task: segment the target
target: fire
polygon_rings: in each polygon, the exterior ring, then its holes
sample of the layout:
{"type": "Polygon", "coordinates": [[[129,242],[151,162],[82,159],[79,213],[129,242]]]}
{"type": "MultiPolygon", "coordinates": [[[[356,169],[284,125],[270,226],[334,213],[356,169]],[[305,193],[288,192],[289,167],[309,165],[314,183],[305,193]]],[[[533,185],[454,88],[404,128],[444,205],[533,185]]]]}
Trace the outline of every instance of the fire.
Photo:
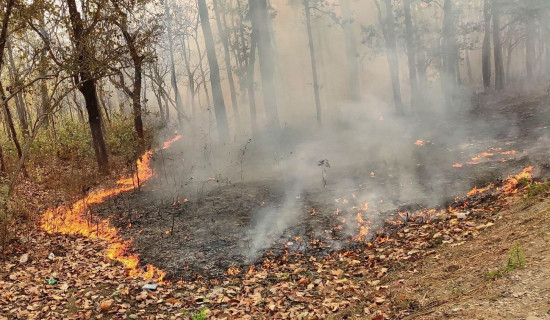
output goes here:
{"type": "Polygon", "coordinates": [[[517,154],[517,151],[513,150],[509,150],[511,151],[500,152],[500,155],[512,155],[517,154]]]}
{"type": "Polygon", "coordinates": [[[365,241],[365,239],[368,235],[369,231],[368,223],[369,222],[364,220],[361,213],[357,213],[357,218],[356,218],[359,228],[359,233],[355,236],[354,241],[361,242],[365,241]]]}
{"type": "Polygon", "coordinates": [[[416,140],[416,142],[414,144],[417,146],[424,146],[425,144],[426,143],[422,140],[416,140]]]}
{"type": "Polygon", "coordinates": [[[494,186],[493,184],[489,184],[487,187],[483,188],[479,188],[475,187],[471,190],[468,192],[467,196],[470,197],[479,194],[481,194],[493,188],[494,186]]]}
{"type": "Polygon", "coordinates": [[[463,165],[458,163],[456,163],[454,164],[453,165],[454,168],[459,168],[463,167],[463,165]]]}
{"type": "Polygon", "coordinates": [[[528,167],[524,168],[522,172],[514,176],[509,176],[502,187],[502,191],[506,194],[513,194],[517,193],[518,189],[518,185],[523,181],[521,180],[531,180],[532,178],[532,172],[534,169],[533,165],[528,167]]]}
{"type": "MultiPolygon", "coordinates": [[[[151,265],[147,265],[144,270],[139,268],[139,255],[132,252],[132,241],[123,240],[119,233],[119,230],[111,225],[109,219],[99,220],[93,219],[88,209],[90,205],[99,204],[108,198],[134,189],[135,181],[147,182],[153,175],[150,163],[154,151],[148,150],[138,160],[136,174],[131,177],[124,177],[118,180],[116,187],[98,190],[89,194],[84,198],[77,201],[70,206],[63,206],[53,209],[46,210],[41,219],[41,228],[48,233],[58,233],[68,235],[76,235],[105,241],[107,245],[105,252],[107,258],[120,262],[126,269],[130,277],[141,277],[146,280],[154,280],[158,282],[164,282],[165,272],[151,265]]],[[[182,137],[178,136],[163,145],[162,149],[166,149],[174,142],[182,137]]]]}
{"type": "Polygon", "coordinates": [[[242,272],[241,271],[239,268],[235,267],[231,267],[227,270],[227,274],[230,276],[233,276],[238,275],[242,272]]]}

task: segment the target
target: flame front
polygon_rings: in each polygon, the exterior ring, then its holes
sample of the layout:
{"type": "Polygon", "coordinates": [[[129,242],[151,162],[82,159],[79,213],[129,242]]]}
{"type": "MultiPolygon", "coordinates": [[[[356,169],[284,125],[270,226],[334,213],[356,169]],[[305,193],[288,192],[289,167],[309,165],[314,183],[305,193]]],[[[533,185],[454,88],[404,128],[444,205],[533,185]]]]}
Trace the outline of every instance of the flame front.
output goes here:
{"type": "MultiPolygon", "coordinates": [[[[48,209],[43,215],[41,221],[41,228],[48,233],[58,233],[68,235],[78,235],[94,239],[100,239],[108,243],[105,253],[108,258],[119,262],[127,269],[129,277],[141,277],[146,280],[154,280],[161,283],[165,276],[165,272],[151,265],[147,265],[145,270],[139,268],[139,255],[131,252],[132,242],[122,239],[118,229],[111,225],[109,219],[100,220],[94,220],[88,209],[90,205],[102,203],[108,198],[134,189],[138,181],[144,183],[152,177],[151,159],[154,151],[150,150],[143,154],[137,162],[137,172],[131,177],[124,177],[118,180],[116,187],[98,190],[77,201],[70,206],[63,206],[53,209],[48,209]]],[[[166,149],[174,142],[180,139],[179,135],[164,144],[162,149],[166,149]]]]}

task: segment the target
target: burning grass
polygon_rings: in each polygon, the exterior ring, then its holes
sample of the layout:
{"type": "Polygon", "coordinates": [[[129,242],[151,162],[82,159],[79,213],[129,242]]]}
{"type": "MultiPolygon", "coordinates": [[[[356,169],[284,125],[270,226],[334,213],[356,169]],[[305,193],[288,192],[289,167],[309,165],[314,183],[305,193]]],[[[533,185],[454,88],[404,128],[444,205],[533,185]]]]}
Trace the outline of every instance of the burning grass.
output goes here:
{"type": "MultiPolygon", "coordinates": [[[[132,241],[123,240],[118,229],[112,226],[109,219],[100,220],[93,218],[89,210],[89,206],[102,203],[109,198],[134,189],[140,180],[143,184],[154,175],[150,164],[154,152],[150,149],[137,160],[137,172],[130,177],[124,177],[118,180],[116,187],[98,190],[90,193],[70,206],[63,206],[53,209],[48,209],[43,215],[41,221],[41,228],[48,233],[57,233],[67,235],[79,235],[85,237],[104,240],[108,245],[105,253],[108,258],[119,262],[127,269],[129,277],[141,277],[147,280],[163,281],[165,272],[151,265],[147,265],[144,270],[139,267],[139,255],[132,252],[132,241]]],[[[165,149],[182,137],[177,135],[175,138],[165,143],[161,149],[165,149]]]]}

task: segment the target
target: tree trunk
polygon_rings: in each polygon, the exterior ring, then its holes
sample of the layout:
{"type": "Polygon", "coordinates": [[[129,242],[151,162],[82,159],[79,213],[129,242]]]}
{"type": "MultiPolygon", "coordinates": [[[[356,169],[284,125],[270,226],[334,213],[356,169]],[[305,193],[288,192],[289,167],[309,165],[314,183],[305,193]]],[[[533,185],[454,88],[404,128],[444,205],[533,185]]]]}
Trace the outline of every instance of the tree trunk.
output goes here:
{"type": "Polygon", "coordinates": [[[171,17],[169,9],[168,0],[165,0],[164,2],[167,27],[167,33],[169,48],[170,67],[171,73],[171,84],[174,91],[176,104],[176,110],[178,115],[178,119],[181,124],[183,117],[183,103],[179,91],[175,70],[175,66],[173,48],[173,43],[171,23],[171,17]]]}
{"type": "MultiPolygon", "coordinates": [[[[29,135],[29,127],[27,119],[26,104],[22,92],[18,92],[15,97],[16,109],[18,117],[22,132],[25,137],[29,135]]],[[[8,55],[9,63],[11,68],[9,70],[12,76],[12,78],[15,84],[20,84],[19,74],[17,70],[13,56],[12,45],[8,42],[7,45],[8,51],[8,55]]]]}
{"type": "MultiPolygon", "coordinates": [[[[184,58],[184,61],[188,79],[188,87],[190,95],[191,109],[192,116],[194,117],[196,116],[195,103],[195,87],[194,72],[191,71],[190,58],[191,50],[186,39],[187,35],[182,35],[182,54],[184,58]]],[[[196,123],[196,118],[195,121],[196,123]]]]}
{"type": "MultiPolygon", "coordinates": [[[[3,87],[3,85],[0,81],[0,102],[3,106],[5,117],[9,130],[9,134],[15,146],[18,155],[18,159],[21,159],[23,155],[22,152],[21,146],[19,142],[11,113],[7,102],[5,99],[5,93],[3,87]]],[[[23,175],[27,176],[26,170],[23,175]]]]}
{"type": "Polygon", "coordinates": [[[267,0],[249,0],[249,10],[252,23],[252,28],[256,38],[259,57],[260,70],[262,82],[262,86],[264,105],[267,117],[267,122],[268,130],[277,131],[280,129],[276,91],[275,74],[275,62],[273,45],[269,28],[270,18],[268,11],[267,0]]]}
{"type": "Polygon", "coordinates": [[[95,80],[88,69],[91,63],[90,61],[87,42],[92,39],[85,39],[85,32],[80,14],[77,10],[76,0],[66,0],[68,6],[73,33],[73,38],[79,65],[79,69],[75,81],[80,84],[78,88],[84,97],[93,141],[93,147],[98,165],[99,171],[104,174],[108,173],[108,156],[102,130],[101,118],[100,113],[95,80]]]}
{"type": "Polygon", "coordinates": [[[6,168],[5,161],[4,159],[2,146],[0,144],[0,176],[6,173],[6,168]]]}
{"type": "Polygon", "coordinates": [[[229,84],[233,111],[236,123],[236,127],[240,128],[240,121],[239,108],[235,84],[232,71],[230,51],[230,45],[227,28],[224,29],[225,21],[225,13],[223,16],[223,22],[218,4],[218,0],[213,0],[213,5],[216,21],[216,23],[223,47],[224,51],[224,58],[227,76],[229,84]]]}
{"type": "Polygon", "coordinates": [[[465,48],[465,57],[467,70],[468,80],[469,83],[472,87],[474,84],[473,75],[471,61],[469,48],[465,48]]]}
{"type": "Polygon", "coordinates": [[[222,141],[226,141],[229,135],[227,120],[227,116],[225,106],[223,94],[221,86],[221,81],[218,62],[216,55],[216,51],[211,28],[209,18],[208,9],[205,0],[197,0],[199,9],[199,14],[203,33],[205,41],[205,45],[210,69],[210,79],[214,102],[214,111],[215,111],[219,140],[222,141]]]}
{"type": "Polygon", "coordinates": [[[409,71],[409,75],[411,90],[411,105],[412,109],[416,109],[417,105],[418,95],[418,79],[416,65],[416,49],[414,41],[414,31],[412,22],[411,7],[411,0],[403,0],[404,11],[405,21],[405,33],[406,43],[408,62],[409,71]]]}
{"type": "Polygon", "coordinates": [[[378,1],[375,2],[378,12],[378,16],[383,32],[386,45],[387,58],[389,66],[392,88],[394,102],[397,115],[404,115],[399,76],[399,65],[395,33],[395,25],[393,13],[393,9],[391,0],[384,0],[386,12],[386,17],[385,22],[382,16],[381,9],[378,1]]]}
{"type": "Polygon", "coordinates": [[[208,109],[208,110],[211,115],[211,110],[212,108],[210,96],[207,84],[206,75],[203,64],[203,55],[201,51],[197,36],[195,36],[194,39],[197,50],[197,54],[199,58],[199,70],[201,74],[201,77],[203,88],[205,92],[208,109]]]}
{"type": "Polygon", "coordinates": [[[359,75],[360,69],[359,60],[359,56],[355,34],[354,25],[351,8],[350,0],[340,0],[340,5],[342,9],[342,14],[344,19],[343,26],[346,42],[346,49],[347,63],[349,78],[350,97],[352,101],[359,101],[361,98],[361,91],[360,93],[361,84],[359,75]]]}
{"type": "Polygon", "coordinates": [[[526,28],[526,66],[527,80],[530,82],[534,80],[534,67],[536,58],[535,47],[535,27],[533,17],[527,17],[526,28]]]}
{"type": "Polygon", "coordinates": [[[505,84],[504,67],[502,46],[500,30],[500,5],[498,2],[501,0],[493,0],[492,3],[493,27],[494,56],[495,70],[495,90],[503,90],[505,84]]]}
{"type": "Polygon", "coordinates": [[[256,37],[252,31],[250,42],[250,47],[249,58],[247,64],[247,74],[246,78],[247,84],[248,95],[250,111],[251,130],[253,135],[257,134],[258,129],[257,126],[257,113],[254,80],[255,73],[256,55],[256,48],[257,50],[256,41],[256,37]]]}
{"type": "Polygon", "coordinates": [[[452,0],[445,0],[444,3],[443,40],[443,73],[441,79],[447,108],[451,108],[454,101],[455,90],[455,86],[460,84],[457,67],[459,62],[458,49],[456,39],[455,20],[453,10],[453,5],[452,0]]]}
{"type": "Polygon", "coordinates": [[[310,50],[310,59],[312,72],[312,76],[314,92],[315,103],[316,107],[317,121],[317,125],[320,126],[322,125],[322,112],[319,93],[319,88],[316,57],[315,54],[315,50],[312,33],[311,17],[310,8],[310,0],[303,0],[304,10],[305,8],[306,25],[308,37],[309,46],[310,50]]]}

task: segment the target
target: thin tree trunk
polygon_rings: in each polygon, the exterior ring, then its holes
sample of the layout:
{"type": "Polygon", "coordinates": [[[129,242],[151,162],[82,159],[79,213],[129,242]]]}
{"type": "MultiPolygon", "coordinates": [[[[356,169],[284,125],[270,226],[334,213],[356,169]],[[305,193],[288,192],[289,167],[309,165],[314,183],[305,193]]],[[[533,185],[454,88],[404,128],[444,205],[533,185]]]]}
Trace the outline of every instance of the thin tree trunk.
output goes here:
{"type": "Polygon", "coordinates": [[[397,115],[404,115],[399,77],[399,63],[397,53],[397,48],[395,34],[395,26],[393,14],[393,9],[391,0],[384,0],[386,12],[386,19],[382,19],[382,12],[378,1],[375,1],[378,12],[378,18],[382,28],[386,45],[387,58],[390,71],[390,75],[394,102],[397,115]]]}
{"type": "Polygon", "coordinates": [[[0,144],[0,175],[3,174],[5,174],[7,170],[6,169],[5,161],[4,159],[2,146],[0,144]]]}
{"type": "Polygon", "coordinates": [[[249,0],[249,8],[252,24],[252,28],[256,38],[259,57],[260,70],[262,82],[262,87],[264,106],[266,112],[268,125],[268,130],[274,131],[278,131],[280,128],[278,112],[275,77],[275,62],[273,44],[271,38],[272,34],[269,29],[270,19],[268,12],[267,0],[249,0]]]}
{"type": "MultiPolygon", "coordinates": [[[[7,102],[5,99],[5,93],[3,88],[3,84],[0,82],[0,103],[2,104],[5,116],[6,121],[9,129],[9,134],[15,146],[18,155],[18,159],[22,159],[22,151],[21,146],[19,142],[11,113],[7,102]]],[[[26,171],[23,171],[25,176],[27,176],[26,171]]]]}
{"type": "MultiPolygon", "coordinates": [[[[17,113],[19,122],[22,130],[23,136],[29,136],[29,127],[27,119],[26,105],[22,94],[24,93],[20,92],[16,94],[15,100],[17,113]]],[[[12,48],[11,43],[8,42],[7,44],[9,64],[11,65],[9,70],[12,76],[14,83],[19,84],[20,80],[13,56],[13,52],[12,48]]]]}
{"type": "Polygon", "coordinates": [[[526,24],[526,66],[527,80],[530,82],[534,80],[534,67],[536,58],[535,47],[535,27],[533,19],[528,17],[526,24]]]}
{"type": "Polygon", "coordinates": [[[104,174],[108,173],[108,155],[102,131],[101,117],[98,103],[97,92],[95,81],[87,69],[90,63],[89,59],[89,54],[86,42],[91,39],[85,39],[85,32],[80,14],[77,9],[76,0],[66,0],[68,6],[71,24],[73,31],[73,38],[80,69],[76,77],[75,82],[80,82],[79,90],[84,97],[88,114],[88,118],[93,142],[93,147],[98,165],[99,171],[104,174]]]}
{"type": "Polygon", "coordinates": [[[404,11],[405,21],[405,33],[407,52],[409,71],[409,75],[411,90],[411,106],[413,110],[416,109],[419,92],[418,91],[418,79],[416,65],[416,49],[414,41],[414,31],[412,22],[411,7],[411,0],[403,0],[404,11]]]}
{"type": "Polygon", "coordinates": [[[165,14],[167,26],[167,33],[169,48],[170,67],[171,73],[171,84],[174,91],[176,104],[176,110],[178,115],[178,119],[181,124],[183,117],[183,102],[182,102],[177,82],[175,67],[173,48],[173,43],[171,23],[172,22],[170,13],[169,8],[168,0],[164,1],[165,10],[165,14]]]}
{"type": "Polygon", "coordinates": [[[188,79],[188,88],[190,95],[192,115],[194,117],[196,116],[195,99],[195,89],[194,72],[191,71],[190,61],[190,53],[191,55],[190,47],[186,39],[187,35],[182,35],[182,50],[183,50],[182,54],[184,58],[184,61],[188,79]]]}
{"type": "Polygon", "coordinates": [[[495,90],[503,90],[505,82],[504,75],[504,67],[502,47],[501,37],[500,30],[500,4],[497,2],[500,0],[493,0],[492,3],[493,27],[494,58],[495,68],[495,90]]]}
{"type": "Polygon", "coordinates": [[[471,61],[469,48],[465,48],[465,57],[467,70],[468,80],[469,83],[472,87],[474,84],[473,75],[471,61]]]}
{"type": "Polygon", "coordinates": [[[225,105],[221,84],[218,61],[216,55],[216,51],[209,19],[208,9],[205,0],[197,0],[199,9],[200,20],[205,41],[206,50],[210,69],[210,79],[214,101],[214,108],[218,130],[218,134],[220,141],[226,141],[229,135],[225,105]]]}
{"type": "Polygon", "coordinates": [[[255,74],[256,54],[257,47],[256,44],[256,38],[253,32],[251,35],[250,46],[249,58],[247,64],[247,78],[246,76],[249,104],[250,109],[251,125],[251,129],[253,135],[257,134],[258,129],[257,124],[257,112],[254,81],[255,74]]]}
{"type": "Polygon", "coordinates": [[[322,112],[319,93],[319,88],[316,57],[315,54],[315,50],[312,33],[311,17],[310,8],[310,0],[303,0],[304,10],[305,8],[306,24],[307,32],[310,51],[310,59],[312,72],[312,76],[314,92],[315,103],[316,107],[317,121],[318,126],[322,126],[322,112]]]}
{"type": "Polygon", "coordinates": [[[459,59],[456,39],[455,20],[453,10],[453,0],[444,0],[444,7],[443,30],[443,73],[441,78],[443,90],[447,108],[451,108],[454,102],[455,90],[455,86],[460,84],[458,72],[457,68],[459,59]]]}
{"type": "Polygon", "coordinates": [[[344,19],[343,26],[346,42],[346,49],[347,63],[349,78],[350,98],[354,101],[358,101],[361,99],[361,95],[360,91],[361,85],[359,74],[360,68],[359,61],[359,57],[354,27],[354,23],[352,15],[350,0],[340,0],[340,5],[342,9],[342,14],[344,19]]]}
{"type": "Polygon", "coordinates": [[[224,57],[227,76],[229,84],[233,111],[237,127],[240,127],[240,121],[239,108],[237,96],[232,70],[230,52],[230,44],[228,35],[227,26],[224,30],[224,25],[226,25],[225,18],[225,13],[223,16],[223,22],[218,5],[218,0],[213,0],[213,5],[216,21],[216,23],[223,47],[224,51],[224,57]]]}

